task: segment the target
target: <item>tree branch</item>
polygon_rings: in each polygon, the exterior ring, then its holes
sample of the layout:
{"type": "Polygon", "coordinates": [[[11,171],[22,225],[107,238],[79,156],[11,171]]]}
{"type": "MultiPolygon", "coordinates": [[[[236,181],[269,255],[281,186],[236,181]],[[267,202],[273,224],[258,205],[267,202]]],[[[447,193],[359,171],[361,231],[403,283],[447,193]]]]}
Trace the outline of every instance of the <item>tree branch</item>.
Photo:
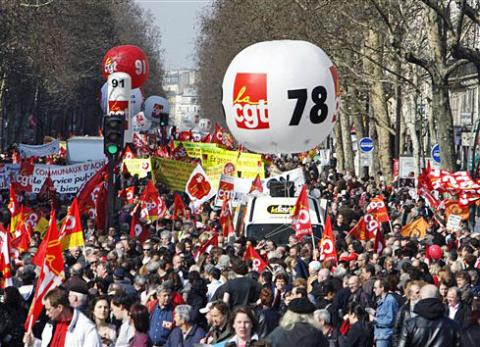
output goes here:
{"type": "Polygon", "coordinates": [[[42,4],[34,4],[20,3],[20,6],[24,7],[39,8],[46,6],[52,3],[55,0],[48,0],[48,1],[42,4]]]}
{"type": "Polygon", "coordinates": [[[407,62],[409,62],[419,66],[423,68],[429,73],[432,78],[433,76],[433,72],[431,66],[427,60],[418,57],[414,54],[411,52],[409,52],[405,54],[405,58],[407,62]]]}
{"type": "Polygon", "coordinates": [[[434,10],[444,21],[448,29],[453,32],[453,26],[451,22],[449,17],[447,15],[445,10],[443,9],[436,3],[431,0],[419,0],[422,2],[427,6],[434,10]]]}

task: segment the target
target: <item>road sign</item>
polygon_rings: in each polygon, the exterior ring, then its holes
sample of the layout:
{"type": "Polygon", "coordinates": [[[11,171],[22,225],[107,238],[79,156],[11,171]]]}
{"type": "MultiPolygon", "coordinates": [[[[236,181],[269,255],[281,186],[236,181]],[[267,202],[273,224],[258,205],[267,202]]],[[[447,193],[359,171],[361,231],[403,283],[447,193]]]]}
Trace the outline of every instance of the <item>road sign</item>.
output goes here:
{"type": "Polygon", "coordinates": [[[433,160],[437,163],[439,163],[441,162],[440,153],[440,146],[437,144],[435,144],[432,148],[431,152],[431,156],[433,160]]]}
{"type": "Polygon", "coordinates": [[[363,137],[365,138],[361,138],[359,142],[359,147],[361,152],[366,153],[372,152],[374,148],[374,143],[372,138],[368,137],[363,137]]]}

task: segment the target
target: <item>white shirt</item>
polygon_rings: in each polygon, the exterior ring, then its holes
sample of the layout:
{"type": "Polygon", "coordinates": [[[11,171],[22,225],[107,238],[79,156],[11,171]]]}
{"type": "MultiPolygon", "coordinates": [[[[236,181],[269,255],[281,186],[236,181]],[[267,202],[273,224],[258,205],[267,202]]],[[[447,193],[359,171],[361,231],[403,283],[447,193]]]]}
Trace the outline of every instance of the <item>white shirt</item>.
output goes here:
{"type": "Polygon", "coordinates": [[[115,345],[115,347],[129,347],[131,338],[134,336],[135,332],[134,327],[130,324],[130,320],[131,319],[128,318],[124,319],[120,328],[117,339],[115,345]]]}
{"type": "Polygon", "coordinates": [[[453,320],[454,319],[456,314],[459,309],[459,303],[457,303],[456,306],[452,307],[451,305],[447,306],[449,307],[449,315],[448,313],[449,318],[453,320]]]}

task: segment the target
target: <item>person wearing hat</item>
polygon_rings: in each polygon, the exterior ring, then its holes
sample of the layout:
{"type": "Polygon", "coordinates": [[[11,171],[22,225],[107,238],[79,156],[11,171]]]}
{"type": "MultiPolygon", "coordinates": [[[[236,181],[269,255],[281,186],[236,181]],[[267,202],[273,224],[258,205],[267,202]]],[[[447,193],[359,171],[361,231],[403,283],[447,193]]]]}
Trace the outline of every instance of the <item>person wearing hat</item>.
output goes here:
{"type": "Polygon", "coordinates": [[[82,313],[87,314],[88,294],[88,287],[85,281],[75,277],[72,277],[70,282],[69,282],[67,287],[68,293],[68,297],[70,305],[73,308],[82,311],[82,313]]]}
{"type": "Polygon", "coordinates": [[[313,315],[316,307],[305,297],[294,299],[288,304],[286,313],[282,318],[278,327],[274,329],[272,333],[267,336],[266,340],[274,347],[288,347],[292,346],[313,347],[328,347],[328,342],[321,330],[321,326],[315,319],[313,315]]]}

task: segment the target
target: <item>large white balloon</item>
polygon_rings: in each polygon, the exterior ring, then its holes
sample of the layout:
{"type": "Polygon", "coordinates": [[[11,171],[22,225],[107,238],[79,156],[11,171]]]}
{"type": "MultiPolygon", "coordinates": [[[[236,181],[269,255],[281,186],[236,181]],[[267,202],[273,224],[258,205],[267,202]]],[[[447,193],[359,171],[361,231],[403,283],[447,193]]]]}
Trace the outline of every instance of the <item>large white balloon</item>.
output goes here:
{"type": "Polygon", "coordinates": [[[246,48],[236,55],[227,69],[223,83],[223,102],[228,128],[239,144],[254,152],[267,153],[295,153],[307,151],[319,144],[330,134],[334,126],[339,105],[339,85],[335,67],[322,49],[306,41],[281,40],[256,43],[246,48]]]}
{"type": "Polygon", "coordinates": [[[160,123],[160,117],[161,113],[170,114],[170,107],[168,103],[167,99],[159,96],[150,96],[145,100],[144,107],[144,112],[146,117],[154,123],[160,123]]]}
{"type": "Polygon", "coordinates": [[[138,112],[132,119],[132,123],[133,131],[138,132],[142,132],[147,131],[151,128],[152,124],[152,122],[144,116],[144,112],[138,112]]]}
{"type": "MultiPolygon", "coordinates": [[[[131,95],[130,106],[132,110],[131,114],[135,115],[136,114],[142,110],[143,99],[143,95],[141,90],[140,88],[136,88],[131,90],[131,95]]],[[[106,113],[108,97],[107,92],[107,83],[105,83],[102,87],[100,93],[101,93],[100,98],[100,105],[103,112],[104,113],[106,113]]]]}

